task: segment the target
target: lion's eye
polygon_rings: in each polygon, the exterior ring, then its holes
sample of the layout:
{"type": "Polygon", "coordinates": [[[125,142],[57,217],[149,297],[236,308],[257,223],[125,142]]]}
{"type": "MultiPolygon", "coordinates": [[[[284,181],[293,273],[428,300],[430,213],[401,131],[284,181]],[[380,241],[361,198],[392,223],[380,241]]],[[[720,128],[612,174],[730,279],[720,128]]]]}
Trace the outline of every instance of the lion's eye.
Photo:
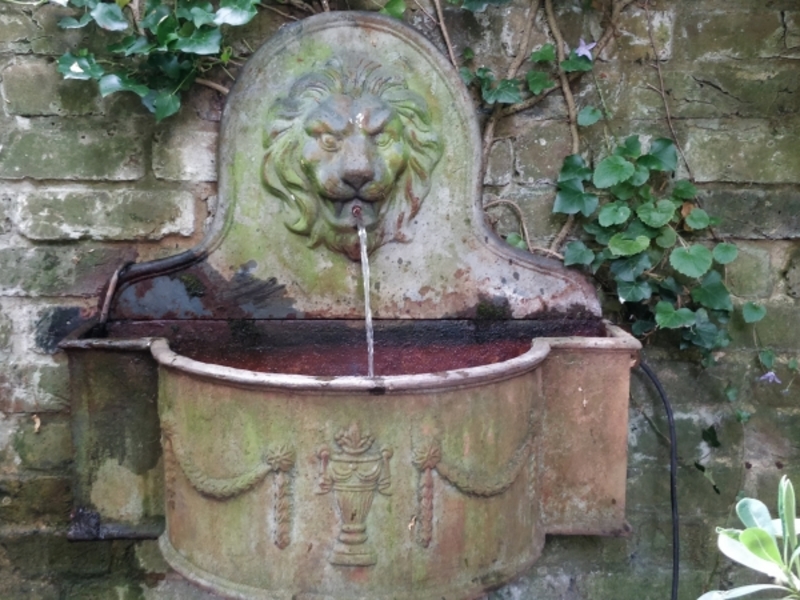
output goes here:
{"type": "Polygon", "coordinates": [[[394,137],[389,133],[384,131],[380,133],[375,136],[375,143],[381,147],[385,147],[389,145],[394,141],[394,137]]]}
{"type": "Polygon", "coordinates": [[[324,133],[319,136],[319,142],[321,147],[325,150],[331,152],[336,151],[339,147],[339,142],[338,138],[334,135],[330,133],[324,133]]]}

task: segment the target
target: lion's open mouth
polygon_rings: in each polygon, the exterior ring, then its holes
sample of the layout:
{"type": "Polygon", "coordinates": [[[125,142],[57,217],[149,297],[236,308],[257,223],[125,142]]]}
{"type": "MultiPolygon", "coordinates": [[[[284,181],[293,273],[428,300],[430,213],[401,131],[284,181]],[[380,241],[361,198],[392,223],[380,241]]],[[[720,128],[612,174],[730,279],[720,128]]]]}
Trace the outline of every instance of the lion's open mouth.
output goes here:
{"type": "Polygon", "coordinates": [[[360,212],[360,218],[363,225],[368,231],[374,228],[378,221],[379,217],[379,209],[380,203],[367,201],[357,197],[352,199],[344,201],[338,201],[325,199],[324,203],[330,214],[330,220],[336,227],[344,229],[352,229],[357,227],[358,223],[355,214],[360,212]],[[359,209],[354,212],[355,208],[359,209]]]}

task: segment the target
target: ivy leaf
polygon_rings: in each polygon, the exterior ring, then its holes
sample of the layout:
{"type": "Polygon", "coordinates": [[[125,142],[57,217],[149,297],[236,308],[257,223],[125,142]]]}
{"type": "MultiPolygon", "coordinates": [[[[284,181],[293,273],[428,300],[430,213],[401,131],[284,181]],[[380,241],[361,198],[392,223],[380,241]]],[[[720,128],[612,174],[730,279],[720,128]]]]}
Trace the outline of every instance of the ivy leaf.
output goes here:
{"type": "Polygon", "coordinates": [[[572,241],[565,247],[564,258],[564,265],[568,266],[577,264],[582,265],[589,265],[595,260],[595,253],[590,249],[581,241],[572,241]]]}
{"type": "Polygon", "coordinates": [[[519,233],[514,232],[507,235],[506,238],[506,242],[510,245],[519,249],[524,250],[528,250],[528,247],[523,237],[518,234],[519,233]]]}
{"type": "Polygon", "coordinates": [[[538,71],[529,71],[526,77],[528,88],[533,95],[539,95],[545,90],[555,86],[555,82],[549,78],[549,77],[546,73],[538,71]]]}
{"type": "Polygon", "coordinates": [[[608,247],[614,256],[631,256],[639,253],[647,249],[650,244],[650,239],[645,236],[638,236],[632,239],[628,238],[622,233],[617,233],[609,239],[608,247]]]}
{"type": "Polygon", "coordinates": [[[82,15],[79,20],[72,17],[66,17],[59,20],[58,25],[60,28],[67,29],[74,29],[81,28],[87,25],[92,19],[92,15],[87,12],[82,15]]]}
{"type": "Polygon", "coordinates": [[[617,156],[611,156],[602,160],[595,169],[593,176],[593,182],[596,187],[602,189],[608,188],[627,180],[632,176],[635,170],[634,165],[624,158],[617,156]]]}
{"type": "Polygon", "coordinates": [[[692,299],[709,309],[731,311],[733,308],[729,291],[723,282],[719,273],[715,271],[711,271],[704,277],[700,286],[692,289],[691,294],[692,299]]]}
{"type": "Polygon", "coordinates": [[[705,228],[710,224],[710,219],[707,213],[703,209],[697,208],[693,208],[690,213],[685,217],[685,224],[693,230],[700,230],[705,228]]]}
{"type": "Polygon", "coordinates": [[[474,73],[469,67],[463,66],[459,68],[459,74],[461,78],[465,85],[469,86],[476,78],[474,73]]]}
{"type": "Polygon", "coordinates": [[[648,180],[650,176],[650,170],[646,167],[637,163],[635,166],[635,170],[633,175],[628,182],[633,186],[637,187],[637,188],[645,184],[648,180]]]}
{"type": "Polygon", "coordinates": [[[474,58],[475,54],[473,49],[470,47],[465,47],[462,53],[462,58],[463,56],[464,61],[470,61],[474,58]]]}
{"type": "Polygon", "coordinates": [[[107,30],[112,31],[124,31],[129,27],[129,23],[122,12],[121,8],[115,3],[100,2],[90,12],[91,16],[100,28],[107,30]]]}
{"type": "Polygon", "coordinates": [[[689,277],[698,278],[705,274],[710,269],[712,262],[712,253],[706,248],[698,244],[695,244],[687,248],[676,248],[671,252],[669,262],[680,273],[689,277]]]}
{"type": "Polygon", "coordinates": [[[587,181],[591,178],[592,172],[579,154],[570,155],[565,158],[561,169],[559,173],[558,182],[563,182],[572,179],[577,179],[587,181]]]}
{"type": "Polygon", "coordinates": [[[180,107],[180,98],[175,94],[165,90],[157,91],[152,101],[157,122],[176,113],[180,107]]]}
{"type": "Polygon", "coordinates": [[[201,27],[204,25],[215,23],[216,15],[213,11],[213,7],[209,4],[206,6],[193,6],[188,12],[188,20],[191,20],[195,27],[201,27]]]}
{"type": "Polygon", "coordinates": [[[113,74],[108,74],[99,79],[99,90],[103,98],[113,93],[123,91],[128,91],[133,92],[143,98],[151,91],[146,85],[139,84],[134,81],[125,75],[113,74]]]}
{"type": "Polygon", "coordinates": [[[70,53],[66,53],[58,59],[57,66],[58,71],[62,74],[65,79],[76,79],[83,80],[98,79],[104,75],[104,69],[96,63],[94,55],[89,53],[80,54],[80,51],[78,57],[70,53]]]}
{"type": "Polygon", "coordinates": [[[532,52],[530,58],[532,62],[546,63],[556,61],[556,54],[554,45],[550,43],[544,45],[538,50],[532,52]]]}
{"type": "Polygon", "coordinates": [[[764,349],[759,352],[758,357],[760,362],[764,368],[768,370],[772,370],[774,366],[775,357],[775,353],[770,349],[764,349]]]}
{"type": "Polygon", "coordinates": [[[621,224],[626,222],[630,216],[632,211],[626,204],[619,202],[612,202],[602,207],[598,215],[598,220],[601,226],[608,227],[621,224]]]}
{"type": "Polygon", "coordinates": [[[743,307],[743,318],[746,323],[754,323],[763,319],[766,314],[766,308],[753,302],[747,302],[743,307]]]}
{"type": "Polygon", "coordinates": [[[380,13],[388,15],[397,19],[401,19],[406,10],[407,7],[404,0],[389,0],[380,11],[380,13]]]}
{"type": "Polygon", "coordinates": [[[497,86],[494,87],[487,81],[482,82],[481,89],[482,97],[485,102],[490,105],[495,103],[508,104],[513,104],[521,102],[522,98],[520,90],[520,81],[516,79],[503,79],[498,82],[497,86]]]}
{"type": "Polygon", "coordinates": [[[660,231],[659,236],[655,238],[655,241],[658,246],[665,249],[673,247],[677,241],[677,233],[671,227],[665,226],[660,231]]]}
{"type": "Polygon", "coordinates": [[[632,332],[635,336],[640,337],[655,329],[656,325],[655,321],[647,319],[638,319],[632,324],[631,329],[632,332]]]}
{"type": "Polygon", "coordinates": [[[578,113],[577,120],[577,124],[580,126],[590,126],[599,121],[602,117],[602,112],[593,106],[586,106],[578,113]]]}
{"type": "Polygon", "coordinates": [[[624,259],[618,259],[613,261],[610,266],[610,271],[613,273],[618,284],[622,282],[633,282],[644,272],[652,267],[652,263],[647,253],[643,252],[624,259]]]}
{"type": "Polygon", "coordinates": [[[147,29],[154,33],[161,22],[170,15],[170,7],[163,4],[158,4],[151,10],[146,11],[145,16],[140,22],[140,28],[147,29]]]}
{"type": "Polygon", "coordinates": [[[639,206],[636,210],[637,216],[647,225],[654,228],[659,228],[663,227],[669,223],[673,217],[675,212],[675,206],[670,200],[659,200],[658,203],[647,202],[639,206]]]}
{"type": "Polygon", "coordinates": [[[697,194],[697,189],[689,180],[680,180],[675,183],[672,191],[672,195],[677,198],[685,200],[692,200],[697,194]]]}
{"type": "Polygon", "coordinates": [[[621,302],[641,302],[650,298],[653,291],[649,281],[637,280],[632,282],[622,281],[617,283],[617,293],[621,302]]]}
{"type": "Polygon", "coordinates": [[[593,64],[591,60],[583,56],[578,56],[574,50],[573,50],[567,60],[561,62],[560,67],[565,73],[574,72],[586,72],[592,70],[593,64]]]}
{"type": "Polygon", "coordinates": [[[608,191],[619,200],[627,201],[636,196],[638,190],[628,181],[612,186],[608,191]]]}
{"type": "Polygon", "coordinates": [[[725,395],[729,402],[734,402],[738,399],[739,393],[739,388],[730,383],[729,382],[724,391],[725,395]]]}
{"type": "Polygon", "coordinates": [[[582,181],[578,179],[571,179],[559,183],[557,195],[553,207],[553,212],[568,214],[575,214],[579,212],[588,217],[596,210],[599,201],[596,195],[584,192],[584,187],[582,181]]]}
{"type": "Polygon", "coordinates": [[[736,245],[728,243],[718,243],[712,251],[712,256],[717,263],[724,265],[734,261],[738,255],[738,249],[736,245]]]}
{"type": "Polygon", "coordinates": [[[461,6],[463,9],[468,10],[472,12],[483,12],[488,5],[502,5],[507,3],[511,0],[464,0],[461,6]]]}
{"type": "Polygon", "coordinates": [[[216,27],[212,28],[207,28],[195,29],[191,36],[179,38],[175,44],[175,49],[188,53],[200,55],[211,55],[219,53],[221,40],[221,32],[219,28],[216,27]]]}
{"type": "Polygon", "coordinates": [[[652,141],[648,154],[637,159],[639,163],[652,170],[665,171],[674,171],[677,165],[677,150],[672,140],[665,138],[659,138],[652,141]]]}
{"type": "Polygon", "coordinates": [[[583,224],[583,228],[585,232],[593,236],[594,236],[596,242],[606,247],[614,231],[606,229],[602,227],[596,221],[592,221],[583,224]]]}
{"type": "Polygon", "coordinates": [[[109,46],[108,48],[111,52],[120,53],[126,56],[141,54],[147,54],[157,46],[150,42],[146,36],[128,36],[120,42],[109,46]]]}
{"type": "Polygon", "coordinates": [[[625,139],[625,141],[614,150],[614,154],[629,159],[637,159],[641,154],[641,144],[638,135],[633,135],[625,139]]]}
{"type": "Polygon", "coordinates": [[[656,305],[655,312],[656,322],[659,327],[670,329],[675,329],[685,327],[689,327],[695,323],[695,314],[689,309],[684,307],[676,310],[670,302],[661,301],[656,305]]]}
{"type": "Polygon", "coordinates": [[[215,15],[214,22],[217,25],[228,24],[226,25],[240,26],[250,22],[257,13],[256,3],[251,0],[221,0],[220,6],[215,15]]]}

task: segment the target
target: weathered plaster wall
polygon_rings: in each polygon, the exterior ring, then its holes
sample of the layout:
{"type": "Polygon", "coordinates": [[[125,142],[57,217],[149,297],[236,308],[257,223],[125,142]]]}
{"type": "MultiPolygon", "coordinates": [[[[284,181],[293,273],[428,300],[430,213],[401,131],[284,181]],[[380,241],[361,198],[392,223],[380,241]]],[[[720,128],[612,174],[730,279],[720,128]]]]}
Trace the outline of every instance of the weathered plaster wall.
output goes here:
{"type": "MultiPolygon", "coordinates": [[[[158,126],[130,96],[99,97],[91,84],[61,81],[54,58],[82,41],[82,30],[59,31],[55,24],[65,11],[53,4],[31,9],[0,2],[0,447],[0,598],[202,598],[166,575],[153,542],[111,541],[71,543],[64,536],[71,506],[69,473],[71,458],[66,361],[56,345],[63,335],[96,311],[98,294],[114,270],[125,262],[170,254],[198,242],[215,201],[215,150],[221,99],[211,90],[196,88],[179,115],[158,126]]],[[[739,301],[756,300],[768,306],[768,317],[757,327],[760,344],[774,348],[782,361],[800,355],[800,8],[796,0],[667,0],[650,3],[672,116],[708,211],[721,217],[716,232],[738,242],[741,257],[728,268],[728,280],[739,301]]],[[[646,347],[645,356],[661,377],[674,403],[679,435],[683,599],[694,599],[706,586],[742,577],[716,556],[713,528],[729,521],[731,506],[741,489],[774,505],[775,485],[782,474],[800,475],[800,394],[795,386],[760,384],[751,329],[734,320],[734,342],[717,366],[704,371],[668,346],[646,347]],[[711,448],[702,438],[702,431],[714,425],[722,446],[711,448]],[[737,401],[729,403],[723,391],[731,384],[741,389],[737,401]],[[738,408],[754,414],[744,426],[733,415],[738,408]],[[694,466],[702,463],[717,486],[694,466]]],[[[628,539],[552,538],[541,561],[523,579],[491,594],[490,598],[557,600],[661,600],[670,594],[670,533],[667,449],[660,434],[667,430],[658,399],[637,372],[632,391],[629,470],[628,513],[633,532],[628,539]]],[[[562,100],[555,95],[534,109],[501,122],[491,156],[487,191],[520,204],[534,236],[544,244],[559,229],[560,219],[551,215],[552,181],[570,144],[562,100]]],[[[658,86],[643,10],[634,3],[622,17],[616,40],[576,94],[580,106],[598,103],[597,84],[611,114],[610,135],[668,135],[661,99],[649,86],[658,86]]],[[[526,5],[519,3],[477,15],[449,11],[447,19],[459,48],[468,45],[499,73],[518,44],[526,5]]],[[[577,0],[558,3],[567,41],[596,38],[602,28],[577,0]]],[[[245,32],[252,45],[267,37],[278,25],[267,12],[245,32]]],[[[606,131],[599,125],[583,130],[589,155],[602,148],[606,131]]],[[[437,34],[429,19],[411,2],[410,21],[433,37],[437,34]]],[[[510,214],[492,212],[502,232],[517,228],[510,214]]],[[[117,485],[137,486],[121,476],[117,485]]]]}

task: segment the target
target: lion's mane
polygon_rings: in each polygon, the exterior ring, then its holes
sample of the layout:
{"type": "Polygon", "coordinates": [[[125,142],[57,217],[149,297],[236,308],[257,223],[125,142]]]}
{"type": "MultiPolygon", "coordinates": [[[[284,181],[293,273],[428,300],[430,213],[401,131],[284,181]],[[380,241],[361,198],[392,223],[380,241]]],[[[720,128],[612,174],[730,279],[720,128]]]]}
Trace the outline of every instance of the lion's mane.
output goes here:
{"type": "Polygon", "coordinates": [[[442,145],[437,132],[433,129],[427,103],[421,96],[408,89],[399,76],[388,73],[380,64],[364,60],[354,69],[346,70],[338,60],[331,60],[322,69],[306,74],[295,81],[287,95],[278,99],[270,109],[264,138],[265,154],[263,166],[263,180],[267,190],[281,200],[288,212],[284,222],[289,231],[308,237],[310,247],[324,245],[333,251],[342,252],[354,259],[352,247],[356,234],[336,231],[319,216],[321,199],[303,172],[300,157],[301,143],[305,137],[304,117],[330,95],[345,95],[357,98],[368,94],[380,99],[394,109],[402,121],[404,128],[403,137],[409,151],[406,168],[398,177],[393,190],[382,206],[379,225],[369,235],[369,251],[391,241],[409,241],[402,229],[418,212],[431,184],[431,174],[442,153],[442,145]]]}

